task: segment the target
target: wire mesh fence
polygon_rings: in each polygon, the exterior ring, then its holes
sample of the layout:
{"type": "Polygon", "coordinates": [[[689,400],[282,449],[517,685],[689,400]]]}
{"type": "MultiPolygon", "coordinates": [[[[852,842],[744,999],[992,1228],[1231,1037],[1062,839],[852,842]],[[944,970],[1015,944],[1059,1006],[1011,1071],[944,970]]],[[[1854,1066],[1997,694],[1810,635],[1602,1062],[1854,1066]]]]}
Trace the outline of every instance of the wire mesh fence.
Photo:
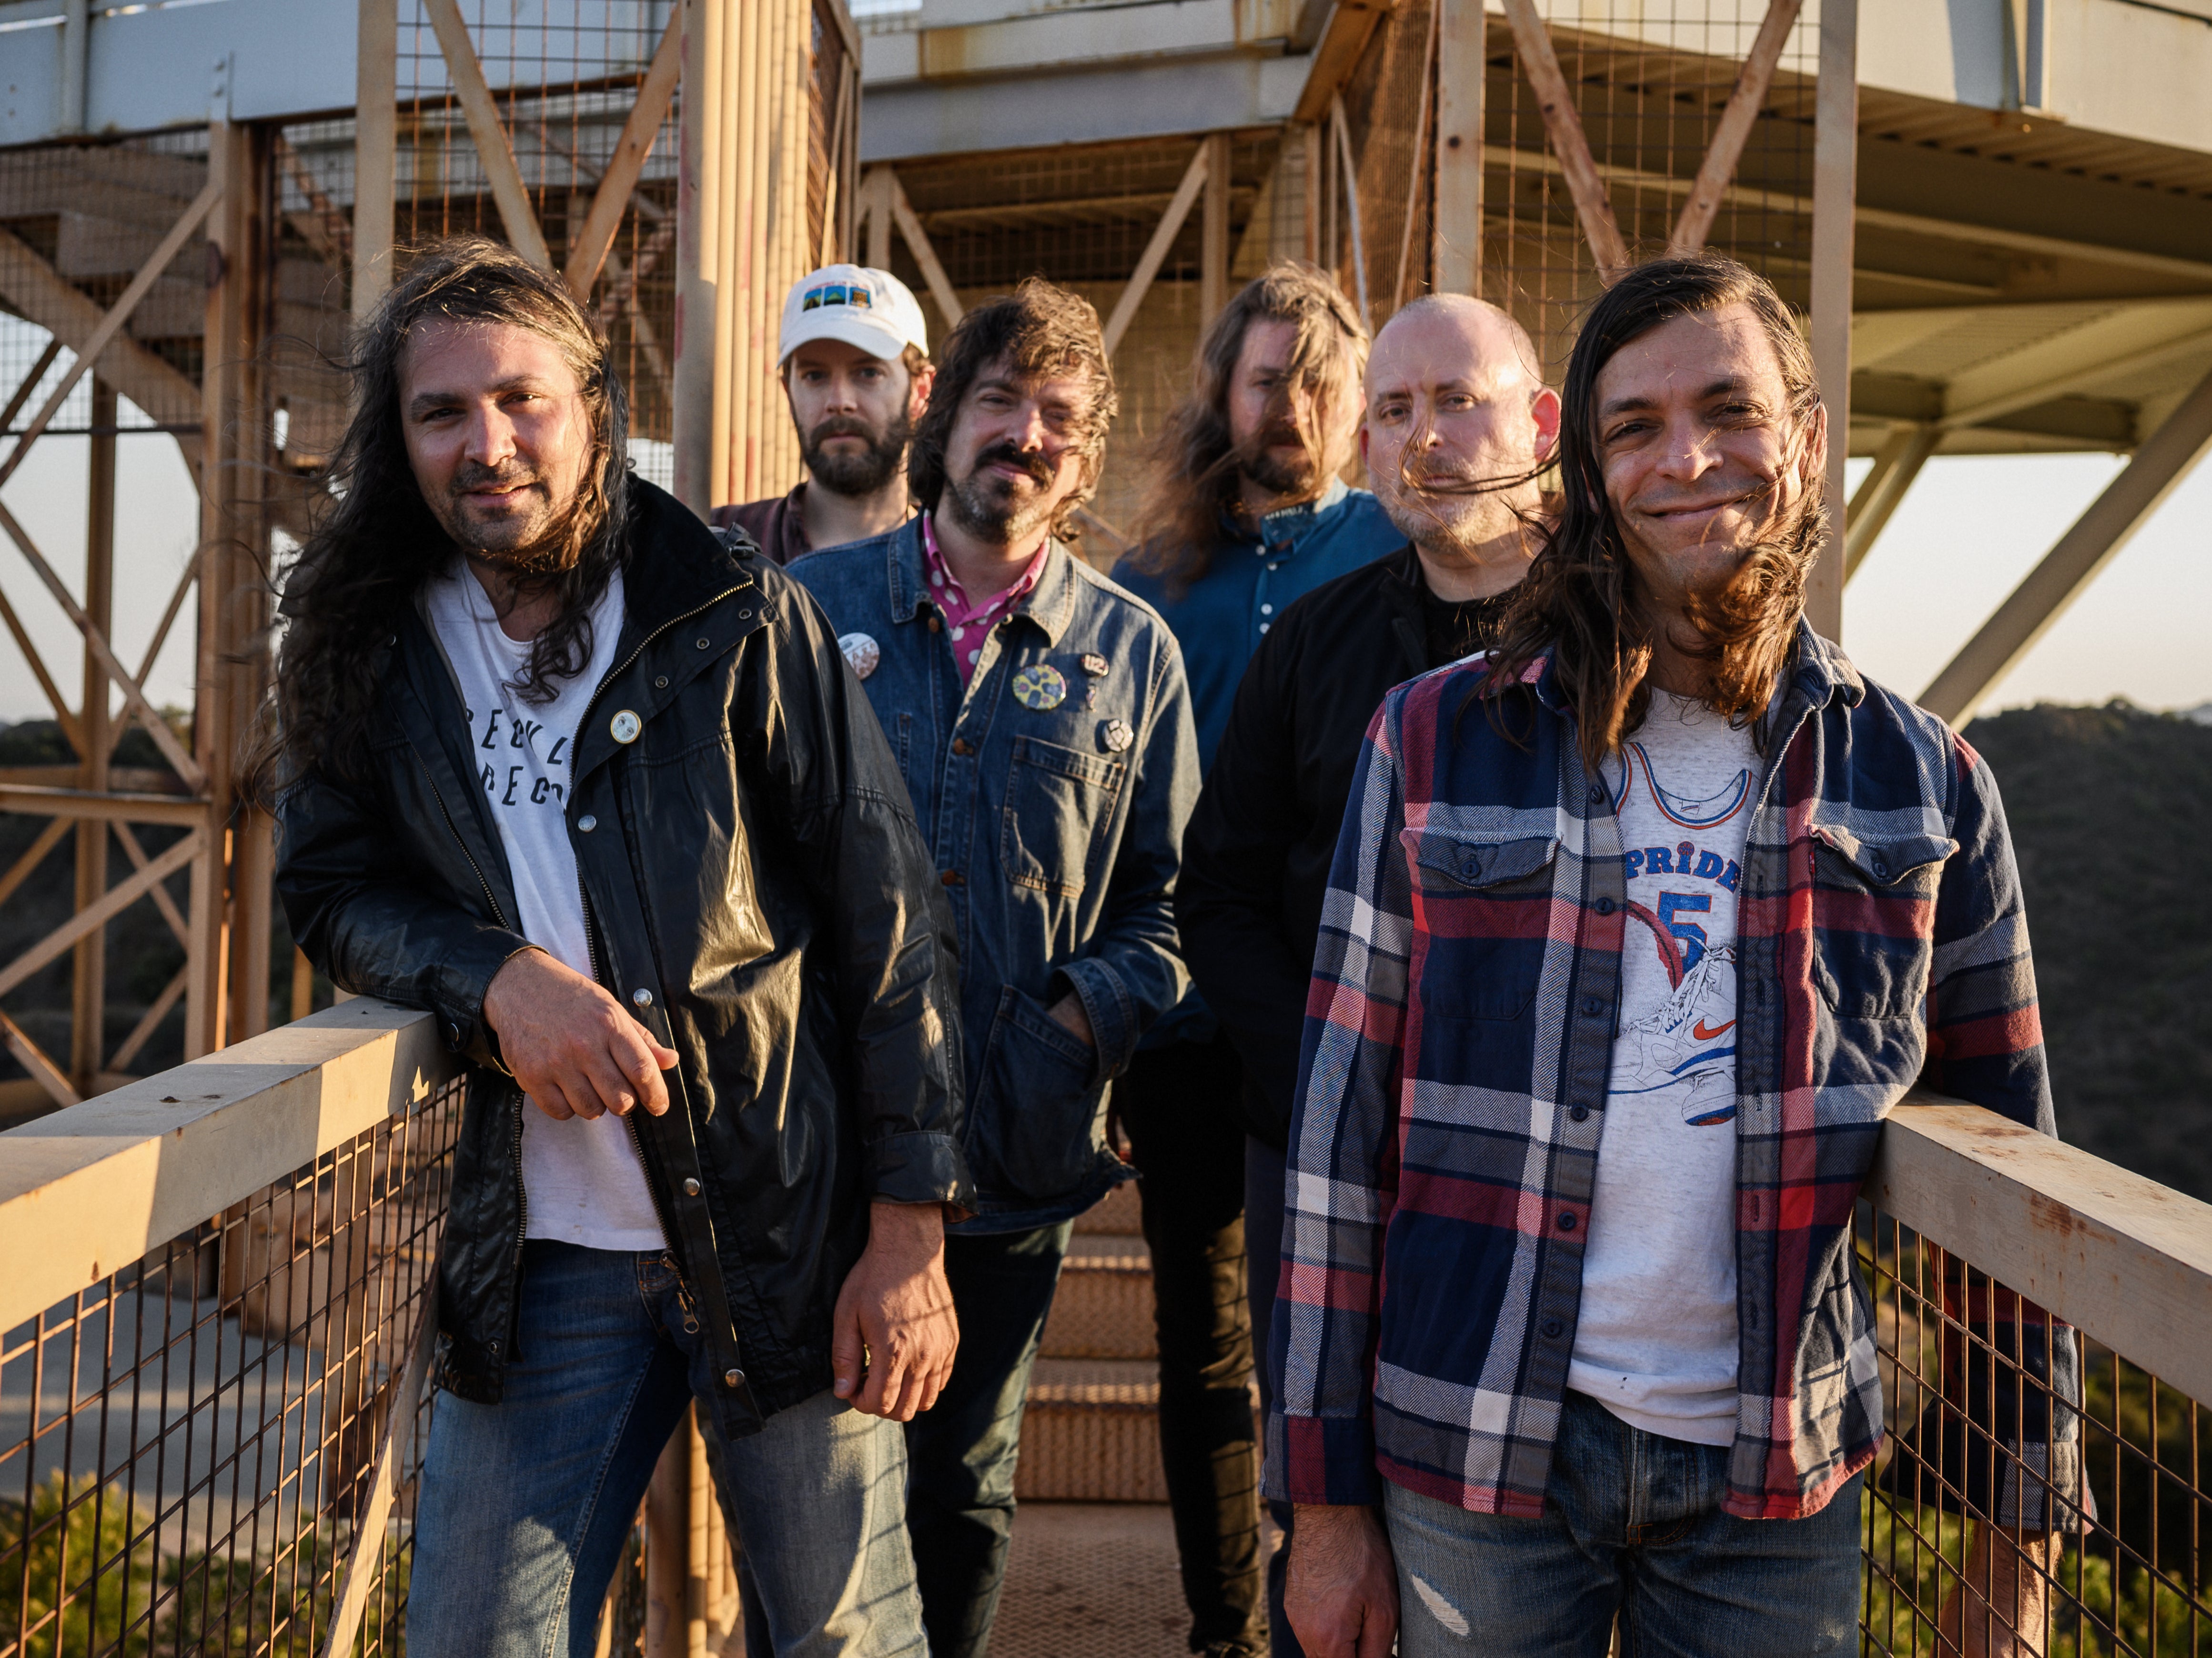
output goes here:
{"type": "Polygon", "coordinates": [[[354,1655],[398,1653],[411,1545],[406,1525],[430,1401],[410,1388],[410,1358],[428,1309],[464,1090],[459,1080],[0,1337],[0,1658],[162,1654],[185,1658],[303,1657],[323,1651],[351,1569],[368,1573],[354,1655]]]}
{"type": "Polygon", "coordinates": [[[1857,1226],[1858,1260],[1874,1303],[1889,1440],[1869,1488],[1863,1528],[1863,1650],[1870,1655],[2031,1653],[2065,1658],[2195,1658],[2212,1646],[2212,1409],[2124,1357],[2047,1318],[2032,1302],[1864,1202],[1857,1226]],[[1987,1642],[1981,1631],[2018,1631],[2017,1647],[1987,1642]]]}

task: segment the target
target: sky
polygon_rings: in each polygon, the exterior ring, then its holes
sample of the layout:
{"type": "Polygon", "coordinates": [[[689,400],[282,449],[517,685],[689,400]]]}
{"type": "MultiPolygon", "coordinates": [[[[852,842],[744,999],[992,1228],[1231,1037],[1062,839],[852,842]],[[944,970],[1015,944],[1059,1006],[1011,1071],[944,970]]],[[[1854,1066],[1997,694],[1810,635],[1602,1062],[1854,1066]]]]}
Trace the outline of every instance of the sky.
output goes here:
{"type": "MultiPolygon", "coordinates": [[[[1844,645],[1864,672],[1911,697],[1917,695],[2123,465],[2119,456],[1939,458],[1928,465],[1846,592],[1844,645]]],[[[2041,701],[2093,704],[2123,696],[2148,708],[2186,708],[2212,702],[2212,464],[2200,465],[1984,704],[1984,712],[2041,701]]],[[[198,503],[173,439],[148,433],[119,439],[115,645],[125,663],[136,666],[195,544],[198,503]]],[[[44,439],[0,495],[72,591],[81,594],[87,439],[44,439]]],[[[82,653],[64,617],[13,545],[0,538],[0,586],[68,695],[78,682],[82,653]]],[[[193,635],[189,614],[180,619],[148,687],[155,702],[189,705],[193,635]]],[[[0,721],[47,716],[42,692],[10,642],[0,637],[0,721]]],[[[1853,463],[1854,483],[1870,463],[1853,463]]]]}

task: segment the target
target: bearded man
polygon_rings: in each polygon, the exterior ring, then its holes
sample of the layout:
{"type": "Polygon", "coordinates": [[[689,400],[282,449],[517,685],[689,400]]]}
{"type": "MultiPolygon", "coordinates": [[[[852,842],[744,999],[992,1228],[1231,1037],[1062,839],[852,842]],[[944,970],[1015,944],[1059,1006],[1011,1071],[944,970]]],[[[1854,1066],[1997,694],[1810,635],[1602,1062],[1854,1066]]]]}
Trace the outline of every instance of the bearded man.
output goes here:
{"type": "Polygon", "coordinates": [[[1105,1096],[1150,1025],[1180,999],[1188,981],[1176,950],[1171,906],[1180,845],[1197,783],[1190,702],[1175,640],[1152,610],[1093,571],[1064,544],[1073,516],[1097,484],[1116,395],[1096,310],[1080,296],[1032,278],[1011,295],[970,310],[952,333],[913,449],[918,519],[888,535],[799,560],[790,572],[823,605],[891,740],[957,923],[968,1086],[964,1143],[976,1181],[975,1218],[952,1227],[945,1257],[963,1337],[951,1381],[935,1408],[909,1426],[908,1524],[934,1658],[981,1658],[989,1643],[1013,1517],[1015,1461],[1030,1375],[1076,1217],[1129,1175],[1104,1142],[1105,1096]]]}
{"type": "MultiPolygon", "coordinates": [[[[1195,985],[1233,1042],[1242,1065],[1246,1139],[1245,1236],[1255,1346],[1264,1355],[1279,1271],[1285,1152],[1308,986],[1339,829],[1371,714],[1392,686],[1490,646],[1507,603],[1541,541],[1537,477],[1557,441],[1559,398],[1540,380],[1534,346],[1522,327],[1498,307],[1465,296],[1433,295],[1405,306],[1380,331],[1367,363],[1361,452],[1379,501],[1407,545],[1320,586],[1289,607],[1261,643],[1247,669],[1187,835],[1176,905],[1179,932],[1195,985]]],[[[1267,1573],[1273,1651],[1287,1658],[1299,1650],[1281,1604],[1287,1555],[1279,1550],[1267,1573]]],[[[1276,1503],[1278,1526],[1294,1534],[1294,1509],[1276,1503]]],[[[1273,1396],[1262,1366],[1262,1399],[1273,1396]]]]}
{"type": "MultiPolygon", "coordinates": [[[[1559,519],[1488,659],[1436,671],[1389,693],[1367,738],[1329,881],[1302,1054],[1269,1424],[1271,1493],[1298,1504],[1288,1610],[1313,1658],[1544,1654],[1633,1653],[1811,1655],[1857,1642],[1860,1492],[1884,1426],[1871,1306],[1855,1260],[1850,1219],[1887,1111],[1920,1079],[2049,1133],[2054,1121],[2016,871],[1995,784],[1981,759],[1940,721],[1864,677],[1803,622],[1801,595],[1826,535],[1820,495],[1826,423],[1808,353],[1771,287],[1735,261],[1700,254],[1629,270],[1589,308],[1565,377],[1559,519]]],[[[1974,1608],[1963,1651],[2041,1650],[2040,1570],[2081,1509],[2078,1442],[2079,1351],[2070,1330],[2033,1327],[1998,1338],[2036,1376],[1945,1374],[1983,1451],[1959,1484],[1980,1518],[1965,1581],[2013,1588],[1974,1608]]]]}
{"type": "Polygon", "coordinates": [[[422,1655],[589,1655],[605,1593],[657,1456],[694,1400],[776,1655],[914,1655],[923,1649],[913,1568],[900,1523],[907,1458],[899,1424],[928,1406],[949,1374],[958,1333],[942,1270],[944,1212],[969,1203],[947,1023],[957,1016],[932,862],[903,800],[896,764],[812,604],[738,533],[724,539],[628,469],[625,397],[606,343],[562,284],[498,244],[470,237],[427,249],[363,326],[333,514],[308,540],[288,588],[276,739],[263,762],[278,799],[278,890],[301,946],[343,988],[430,1010],[471,1069],[440,1260],[440,1400],[428,1448],[407,1619],[410,1650],[422,1655]]]}
{"type": "MultiPolygon", "coordinates": [[[[1367,331],[1328,275],[1300,261],[1281,261],[1244,287],[1209,325],[1199,345],[1189,392],[1168,416],[1151,457],[1144,545],[1115,568],[1115,579],[1155,605],[1177,635],[1190,679],[1201,769],[1211,769],[1247,662],[1293,602],[1313,589],[1404,545],[1376,498],[1342,483],[1358,422],[1367,331]]],[[[1262,1650],[1265,1621],[1255,1437],[1249,1396],[1253,1354],[1246,1272],[1244,1146],[1248,1133],[1270,1132],[1241,1100],[1239,1054],[1195,995],[1157,1028],[1115,1092],[1115,1108],[1140,1171],[1143,1224],[1152,1262],[1159,1359],[1161,1446],[1194,1650],[1228,1658],[1262,1650]]]]}
{"type": "Polygon", "coordinates": [[[779,377],[797,431],[807,475],[787,495],[717,508],[710,520],[718,527],[743,528],[779,565],[808,552],[875,536],[904,523],[912,513],[906,463],[914,423],[928,401],[933,371],[928,358],[926,321],[910,289],[887,270],[837,264],[816,270],[796,283],[787,296],[781,323],[779,377]]]}

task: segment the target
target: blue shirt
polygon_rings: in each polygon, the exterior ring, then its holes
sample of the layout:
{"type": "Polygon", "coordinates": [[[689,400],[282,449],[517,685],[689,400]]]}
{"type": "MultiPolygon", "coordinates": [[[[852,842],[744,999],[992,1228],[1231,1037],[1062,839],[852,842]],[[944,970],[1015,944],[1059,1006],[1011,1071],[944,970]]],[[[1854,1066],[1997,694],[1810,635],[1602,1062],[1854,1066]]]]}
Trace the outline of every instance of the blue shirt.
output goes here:
{"type": "Polygon", "coordinates": [[[1105,1088],[1127,1064],[1146,1029],[1180,999],[1188,981],[1177,951],[1171,904],[1182,832],[1199,790],[1189,701],[1175,638],[1156,613],[1054,543],[1034,586],[996,623],[955,643],[933,604],[918,518],[887,535],[804,556],[788,568],[825,610],[887,735],[951,905],[959,948],[967,1105],[962,1137],[979,1193],[970,1231],[1024,1230],[1079,1214],[1129,1173],[1104,1143],[1105,1088]],[[1097,1043],[1089,1049],[1047,1011],[1069,991],[1080,998],[1097,1043]],[[964,685],[954,650],[980,652],[964,685]]]}
{"type": "Polygon", "coordinates": [[[1266,514],[1254,537],[1227,536],[1213,549],[1205,572],[1184,589],[1170,593],[1170,578],[1138,571],[1127,558],[1113,569],[1114,580],[1152,605],[1166,621],[1182,647],[1195,719],[1200,772],[1210,768],[1246,665],[1274,619],[1306,592],[1407,544],[1408,538],[1390,522],[1376,496],[1334,479],[1318,500],[1266,514]]]}

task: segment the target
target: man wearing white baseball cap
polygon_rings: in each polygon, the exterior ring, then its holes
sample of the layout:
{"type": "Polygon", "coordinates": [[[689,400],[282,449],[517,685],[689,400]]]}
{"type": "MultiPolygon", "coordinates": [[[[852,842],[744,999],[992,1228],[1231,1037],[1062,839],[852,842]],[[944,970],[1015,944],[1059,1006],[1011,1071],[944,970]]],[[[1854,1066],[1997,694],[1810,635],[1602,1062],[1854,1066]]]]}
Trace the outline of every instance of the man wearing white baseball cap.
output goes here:
{"type": "Polygon", "coordinates": [[[934,372],[927,355],[927,325],[911,290],[888,271],[841,263],[815,270],[793,287],[786,301],[781,325],[780,371],[809,476],[786,495],[715,509],[714,525],[742,528],[780,565],[808,552],[878,535],[901,525],[911,513],[905,464],[913,423],[927,404],[934,372]]]}

